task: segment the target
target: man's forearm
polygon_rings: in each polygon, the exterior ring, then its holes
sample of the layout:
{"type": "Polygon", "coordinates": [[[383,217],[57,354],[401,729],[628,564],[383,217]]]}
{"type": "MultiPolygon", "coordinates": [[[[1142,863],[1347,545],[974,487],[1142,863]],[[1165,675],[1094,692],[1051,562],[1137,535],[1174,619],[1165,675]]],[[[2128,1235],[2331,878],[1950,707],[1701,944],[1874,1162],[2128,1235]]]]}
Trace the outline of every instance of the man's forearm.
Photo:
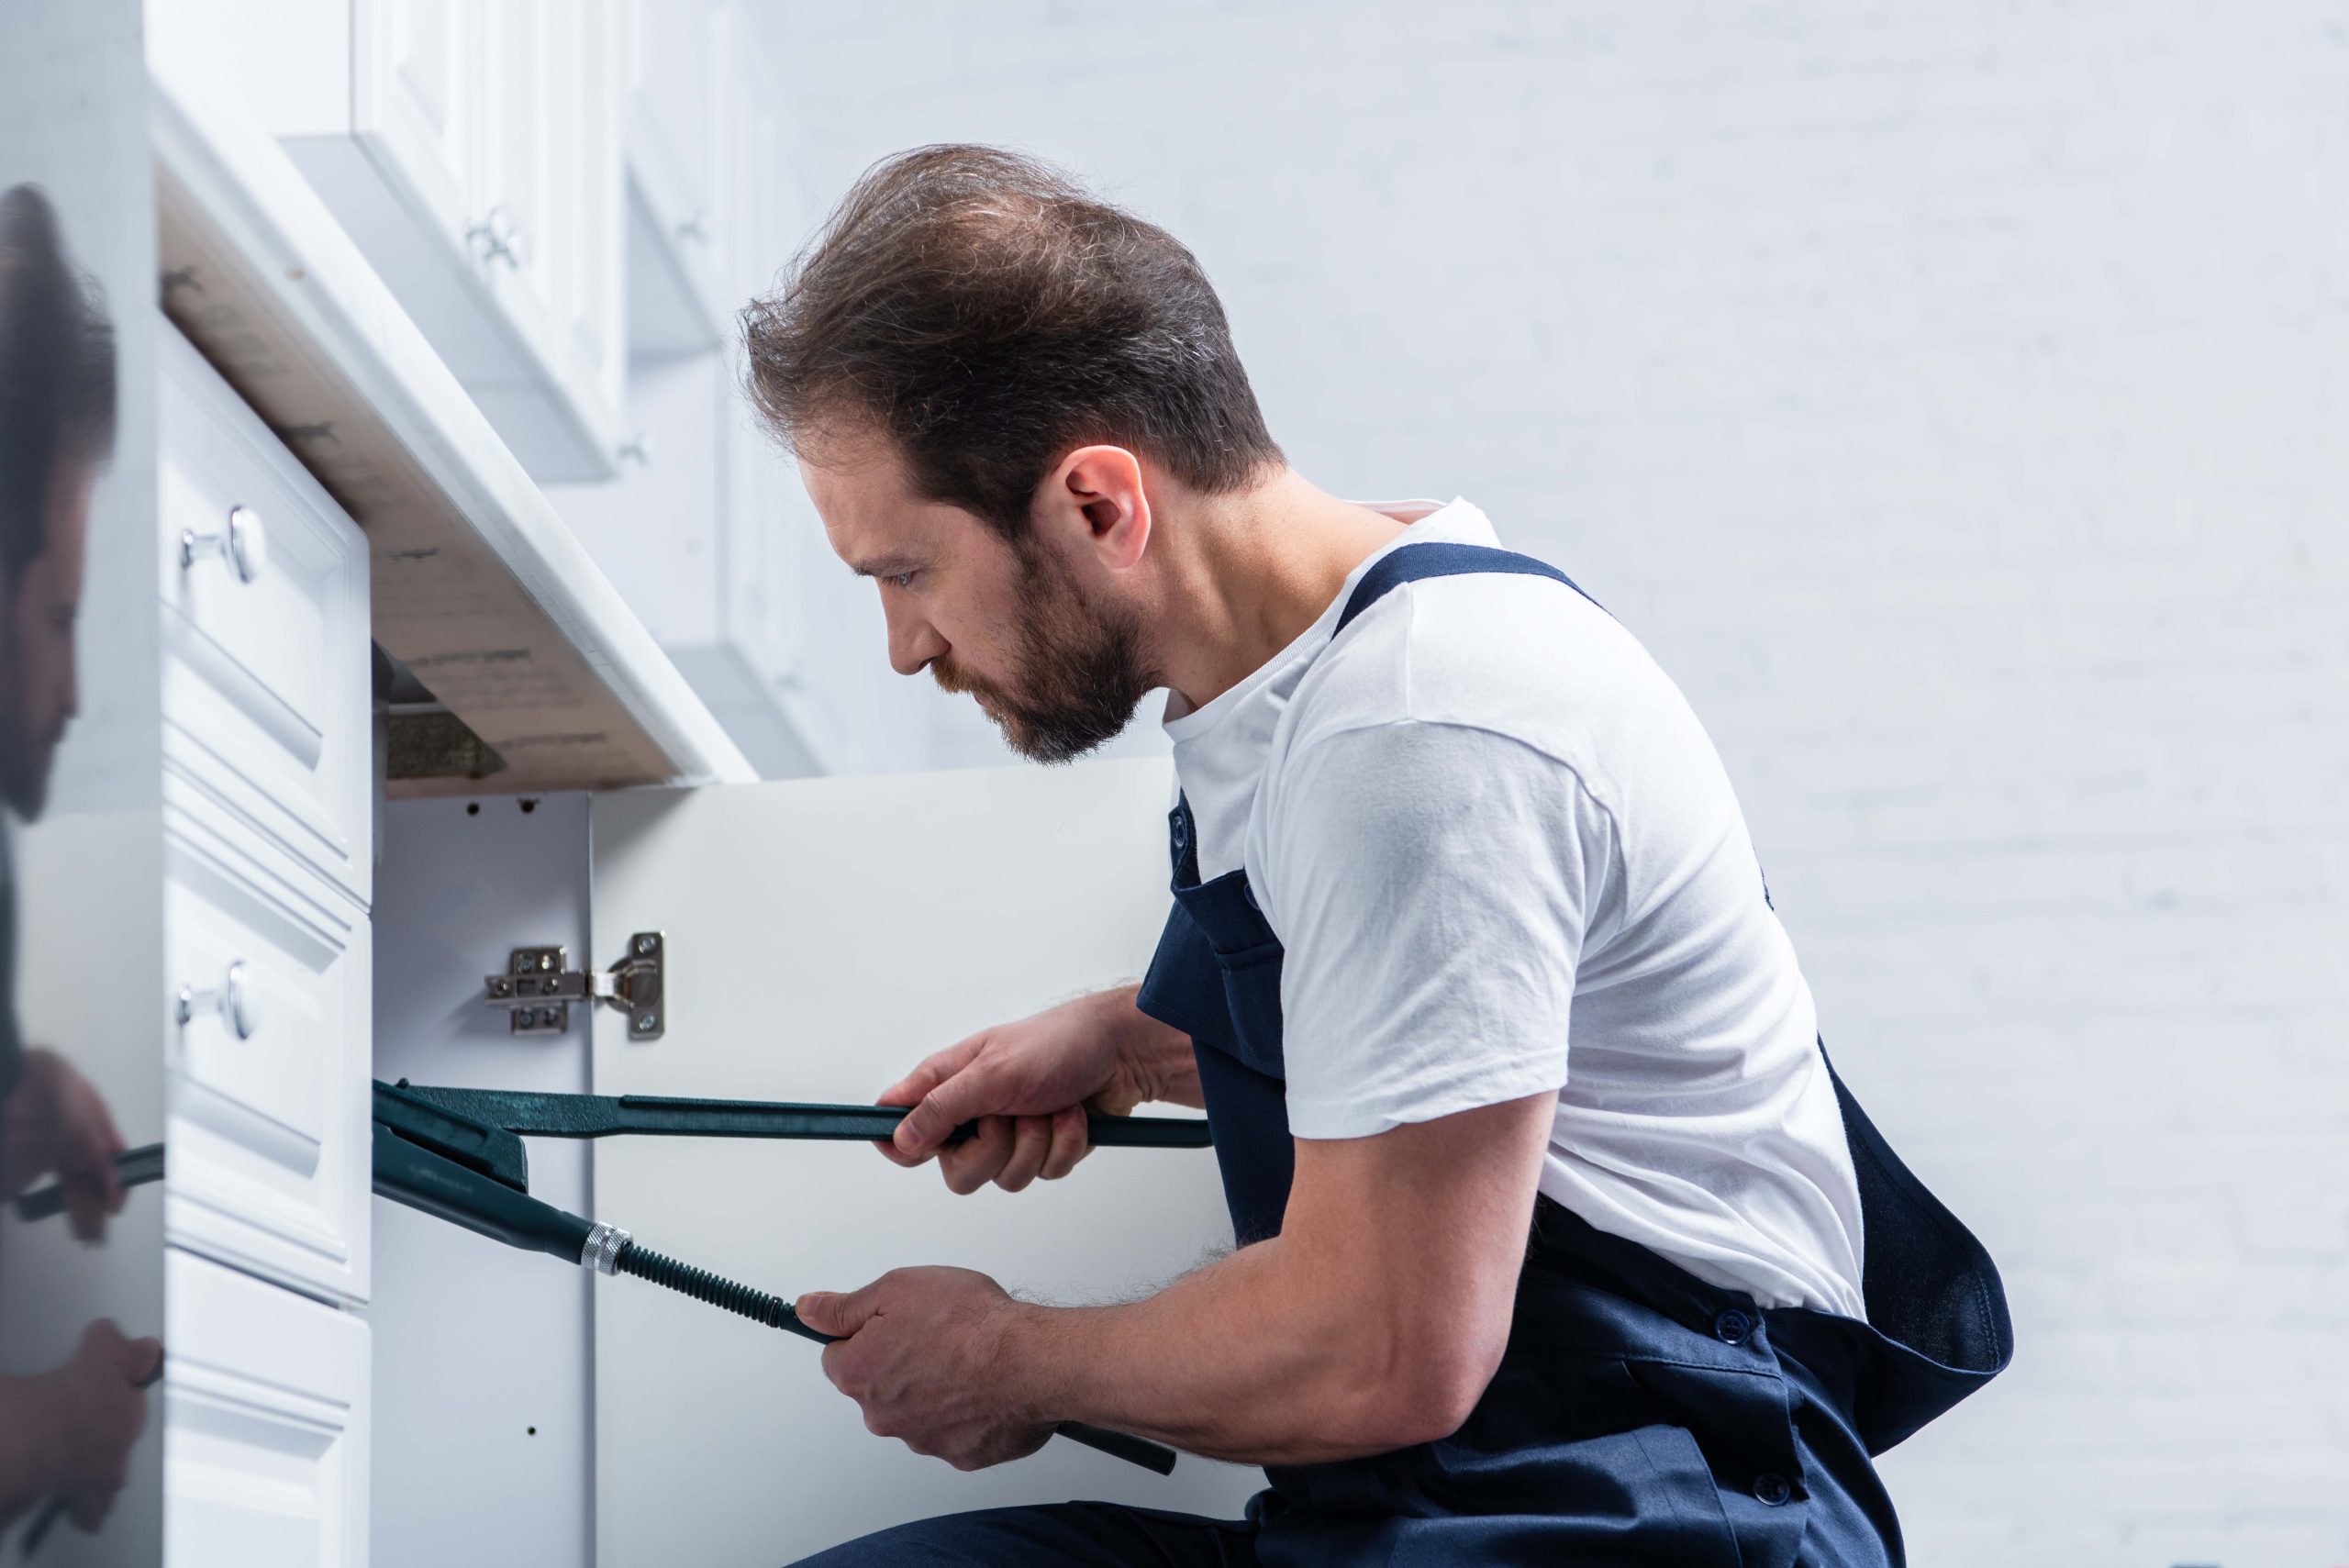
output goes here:
{"type": "Polygon", "coordinates": [[[1139,984],[1130,983],[1094,994],[1090,1000],[1097,1006],[1105,1027],[1114,1031],[1119,1051],[1145,1101],[1159,1101],[1204,1109],[1193,1046],[1187,1035],[1141,1012],[1137,1005],[1139,984]]]}
{"type": "Polygon", "coordinates": [[[1318,1264],[1309,1245],[1277,1237],[1236,1251],[1143,1301],[1094,1309],[1024,1306],[1007,1331],[1005,1378],[1038,1421],[1076,1419],[1150,1436],[1209,1457],[1260,1463],[1312,1462],[1379,1452],[1443,1435],[1456,1427],[1483,1385],[1445,1352],[1449,1343],[1385,1308],[1377,1292],[1344,1289],[1341,1275],[1318,1264]]]}
{"type": "Polygon", "coordinates": [[[57,1440],[48,1405],[39,1397],[38,1379],[29,1377],[0,1376],[0,1529],[4,1529],[28,1507],[53,1489],[56,1478],[50,1455],[57,1440]]]}
{"type": "Polygon", "coordinates": [[[1281,1232],[1192,1273],[1154,1296],[1125,1306],[1075,1310],[1019,1306],[1003,1329],[1003,1387],[1034,1421],[1076,1419],[1158,1438],[1201,1454],[1259,1462],[1308,1462],[1381,1452],[1448,1435],[1468,1418],[1505,1352],[1541,1165],[1556,1099],[1545,1092],[1361,1139],[1297,1141],[1296,1172],[1281,1232]]]}

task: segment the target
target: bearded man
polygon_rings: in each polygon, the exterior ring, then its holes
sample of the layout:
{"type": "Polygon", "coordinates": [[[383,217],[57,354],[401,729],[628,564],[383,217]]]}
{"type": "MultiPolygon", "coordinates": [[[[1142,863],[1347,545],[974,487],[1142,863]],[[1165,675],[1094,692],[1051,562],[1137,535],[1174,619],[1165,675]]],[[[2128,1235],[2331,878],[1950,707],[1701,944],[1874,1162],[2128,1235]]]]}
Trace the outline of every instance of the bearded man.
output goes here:
{"type": "Polygon", "coordinates": [[[1019,752],[1052,763],[1107,741],[1160,686],[1180,790],[1168,823],[1174,910],[1147,977],[973,1036],[924,1060],[880,1098],[911,1106],[888,1154],[938,1163],[955,1192],[1066,1177],[1085,1153],[1086,1112],[1163,1098],[1206,1109],[1239,1247],[1143,1300],[1080,1309],[1020,1303],[980,1273],[919,1267],[796,1304],[807,1323],[836,1336],[824,1368],[874,1429],[966,1469],[1025,1455],[1071,1418],[1264,1467],[1269,1484],[1238,1521],[1085,1503],[994,1510],[907,1524],[812,1560],[852,1564],[1898,1563],[1899,1529],[1871,1461],[2005,1364],[2008,1318],[1989,1259],[1888,1151],[1827,1064],[1814,1006],[1720,762],[1687,702],[1632,636],[1554,565],[1501,548],[1493,522],[1467,500],[1353,503],[1317,488],[1275,444],[1202,268],[1175,239],[1020,156],[953,145],[901,154],[868,172],[746,331],[753,394],[795,451],[832,548],[879,590],[895,669],[973,695],[1019,752]]]}

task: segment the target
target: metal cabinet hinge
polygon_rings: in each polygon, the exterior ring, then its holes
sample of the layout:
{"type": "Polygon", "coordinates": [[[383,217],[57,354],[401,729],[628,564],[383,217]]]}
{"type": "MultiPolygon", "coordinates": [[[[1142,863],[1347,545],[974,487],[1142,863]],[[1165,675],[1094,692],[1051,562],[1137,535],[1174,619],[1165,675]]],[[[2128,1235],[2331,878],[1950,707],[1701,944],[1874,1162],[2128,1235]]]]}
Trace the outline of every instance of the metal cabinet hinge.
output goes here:
{"type": "Polygon", "coordinates": [[[567,949],[562,946],[521,947],[512,950],[507,971],[484,977],[485,1003],[508,1009],[510,1032],[518,1035],[557,1034],[569,1029],[572,1002],[602,1002],[627,1014],[629,1038],[639,1042],[658,1040],[664,1034],[666,1019],[663,990],[665,950],[664,933],[656,931],[633,934],[624,955],[605,972],[575,972],[567,967],[567,949]]]}

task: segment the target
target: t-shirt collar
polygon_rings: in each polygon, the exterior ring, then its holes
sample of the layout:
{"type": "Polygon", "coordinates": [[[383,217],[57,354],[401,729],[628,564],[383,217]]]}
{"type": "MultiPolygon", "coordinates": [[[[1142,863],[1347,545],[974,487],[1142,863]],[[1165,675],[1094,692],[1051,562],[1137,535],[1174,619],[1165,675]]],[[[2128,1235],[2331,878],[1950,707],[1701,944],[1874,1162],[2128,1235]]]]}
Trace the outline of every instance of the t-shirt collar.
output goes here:
{"type": "Polygon", "coordinates": [[[1448,503],[1425,498],[1353,502],[1405,525],[1406,531],[1367,556],[1352,570],[1335,595],[1313,623],[1276,654],[1208,703],[1197,708],[1178,712],[1179,694],[1169,691],[1162,726],[1176,742],[1192,739],[1217,726],[1222,717],[1243,704],[1249,695],[1290,664],[1307,649],[1330,638],[1344,604],[1364,573],[1386,553],[1426,536],[1418,531],[1431,521],[1473,525],[1482,515],[1464,498],[1456,496],[1448,503]]]}

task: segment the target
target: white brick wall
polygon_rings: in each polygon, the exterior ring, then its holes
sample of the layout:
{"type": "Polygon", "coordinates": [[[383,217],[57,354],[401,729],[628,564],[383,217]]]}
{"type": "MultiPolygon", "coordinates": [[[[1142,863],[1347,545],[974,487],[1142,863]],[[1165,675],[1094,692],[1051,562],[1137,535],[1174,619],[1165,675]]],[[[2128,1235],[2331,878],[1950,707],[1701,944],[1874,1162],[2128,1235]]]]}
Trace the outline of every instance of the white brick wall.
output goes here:
{"type": "Polygon", "coordinates": [[[2314,1],[1896,4],[775,4],[769,14],[823,191],[885,150],[941,138],[1011,141],[1058,158],[1187,239],[1220,284],[1277,436],[1307,473],[1347,495],[1470,494],[1518,544],[1559,561],[1641,634],[1687,689],[1727,756],[1843,1070],[1894,1138],[2005,1264],[2022,1347],[2009,1378],[1886,1461],[1919,1563],[2314,1568],[2349,1561],[2349,12],[2314,1]]]}

